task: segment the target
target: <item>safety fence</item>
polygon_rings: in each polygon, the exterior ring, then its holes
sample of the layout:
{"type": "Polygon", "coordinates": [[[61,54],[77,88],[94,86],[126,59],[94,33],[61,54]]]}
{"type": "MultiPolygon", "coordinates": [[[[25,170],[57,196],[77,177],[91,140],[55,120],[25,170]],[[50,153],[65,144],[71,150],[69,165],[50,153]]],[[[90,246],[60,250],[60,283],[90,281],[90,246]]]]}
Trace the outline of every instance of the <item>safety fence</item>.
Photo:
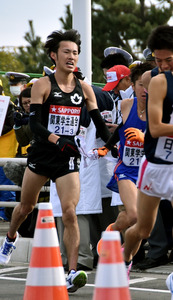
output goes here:
{"type": "MultiPolygon", "coordinates": [[[[0,158],[0,166],[4,166],[7,162],[14,162],[22,165],[26,165],[27,159],[28,158],[0,158]]],[[[16,185],[0,185],[0,191],[21,191],[21,187],[16,185]]],[[[19,202],[7,201],[0,201],[0,207],[15,207],[18,203],[19,202]]],[[[48,192],[50,191],[50,187],[48,186],[43,186],[41,190],[41,192],[48,192]]]]}
{"type": "MultiPolygon", "coordinates": [[[[43,74],[33,73],[24,73],[29,76],[30,76],[30,79],[34,78],[38,78],[43,77],[43,74]]],[[[92,86],[93,85],[101,87],[104,87],[105,83],[102,83],[92,82],[92,86]]],[[[0,71],[0,75],[5,75],[6,72],[4,71],[0,71]]]]}

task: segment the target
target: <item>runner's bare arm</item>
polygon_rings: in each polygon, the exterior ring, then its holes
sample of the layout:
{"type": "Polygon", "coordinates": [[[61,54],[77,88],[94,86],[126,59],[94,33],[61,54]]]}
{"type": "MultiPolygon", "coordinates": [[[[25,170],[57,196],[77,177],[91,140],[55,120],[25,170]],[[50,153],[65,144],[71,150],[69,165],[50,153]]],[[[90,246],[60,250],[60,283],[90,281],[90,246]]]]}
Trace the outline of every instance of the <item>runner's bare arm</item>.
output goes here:
{"type": "Polygon", "coordinates": [[[150,132],[153,138],[156,138],[160,136],[172,136],[173,134],[173,125],[171,124],[167,124],[162,122],[163,110],[163,103],[166,96],[167,90],[167,83],[166,78],[164,74],[160,74],[152,78],[149,85],[148,92],[149,97],[148,98],[148,112],[149,126],[150,132]]]}
{"type": "Polygon", "coordinates": [[[82,86],[83,91],[86,103],[87,110],[89,111],[94,109],[98,109],[96,98],[93,90],[91,86],[85,82],[84,81],[80,81],[82,86]]]}
{"type": "Polygon", "coordinates": [[[51,88],[49,79],[46,75],[46,77],[41,78],[34,83],[31,90],[31,104],[33,103],[37,103],[43,104],[43,103],[46,99],[48,96],[50,92],[50,88],[51,88]]]}
{"type": "Polygon", "coordinates": [[[151,71],[149,70],[150,71],[146,71],[146,72],[142,74],[142,81],[143,85],[147,91],[148,89],[148,88],[151,78],[151,71]]]}

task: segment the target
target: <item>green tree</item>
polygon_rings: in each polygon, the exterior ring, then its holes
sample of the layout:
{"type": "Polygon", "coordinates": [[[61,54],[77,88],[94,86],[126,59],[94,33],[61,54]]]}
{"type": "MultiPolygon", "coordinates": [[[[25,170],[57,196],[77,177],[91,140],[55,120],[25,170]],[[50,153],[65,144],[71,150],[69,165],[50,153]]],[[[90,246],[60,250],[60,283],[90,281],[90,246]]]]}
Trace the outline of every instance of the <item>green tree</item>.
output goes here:
{"type": "MultiPolygon", "coordinates": [[[[98,82],[103,82],[103,74],[100,68],[100,64],[103,57],[103,52],[106,47],[113,46],[121,47],[133,55],[134,60],[139,59],[139,55],[146,47],[148,37],[152,29],[159,25],[166,24],[172,16],[173,4],[172,0],[158,0],[154,3],[146,4],[148,2],[144,0],[98,0],[96,1],[92,1],[92,59],[93,81],[98,82]]],[[[64,29],[68,29],[72,27],[70,7],[66,5],[66,12],[65,19],[60,18],[64,29]]]]}
{"type": "MultiPolygon", "coordinates": [[[[173,4],[172,0],[156,0],[149,4],[144,0],[92,0],[92,59],[93,81],[96,82],[103,82],[103,74],[100,65],[101,61],[103,58],[103,52],[106,47],[113,46],[121,47],[132,54],[134,60],[139,59],[139,55],[146,47],[148,35],[149,35],[152,29],[159,25],[166,24],[172,16],[173,4]]],[[[29,44],[25,47],[14,48],[13,54],[2,49],[0,52],[0,71],[12,71],[28,73],[37,73],[42,74],[44,65],[50,67],[52,64],[46,53],[40,37],[36,35],[34,30],[33,21],[29,20],[29,31],[25,34],[24,38],[29,44]]],[[[65,18],[60,18],[63,28],[67,30],[72,27],[72,16],[69,5],[67,5],[65,18]]],[[[4,86],[6,88],[6,82],[4,86]]]]}
{"type": "Polygon", "coordinates": [[[51,62],[46,53],[44,49],[44,45],[42,42],[40,37],[35,35],[35,33],[33,25],[33,21],[30,20],[29,23],[30,31],[25,34],[24,39],[28,42],[28,46],[24,47],[19,47],[19,50],[17,54],[16,53],[16,58],[21,61],[24,65],[24,70],[22,70],[26,73],[43,73],[43,66],[46,65],[50,66],[51,62]]]}
{"type": "MultiPolygon", "coordinates": [[[[50,67],[52,64],[51,60],[48,57],[43,44],[40,37],[35,35],[35,33],[32,20],[31,22],[30,20],[29,23],[30,31],[25,34],[24,38],[28,43],[28,45],[24,47],[15,47],[11,50],[13,51],[8,51],[7,52],[5,48],[1,50],[0,51],[0,71],[4,71],[5,72],[10,71],[28,73],[38,74],[42,74],[43,72],[43,66],[45,65],[50,67]]],[[[8,82],[5,77],[4,79],[3,77],[4,86],[6,91],[6,81],[8,82]]]]}
{"type": "Polygon", "coordinates": [[[72,26],[72,16],[70,8],[70,5],[66,5],[66,16],[65,21],[62,17],[58,20],[60,20],[62,24],[64,29],[67,30],[71,28],[72,26]]]}
{"type": "MultiPolygon", "coordinates": [[[[23,72],[24,70],[24,64],[16,58],[16,53],[14,49],[14,53],[9,52],[4,50],[1,50],[0,53],[0,70],[6,72],[10,71],[19,72],[23,72]]],[[[0,78],[2,81],[5,94],[6,95],[10,95],[9,88],[8,80],[4,75],[0,75],[0,78]]]]}

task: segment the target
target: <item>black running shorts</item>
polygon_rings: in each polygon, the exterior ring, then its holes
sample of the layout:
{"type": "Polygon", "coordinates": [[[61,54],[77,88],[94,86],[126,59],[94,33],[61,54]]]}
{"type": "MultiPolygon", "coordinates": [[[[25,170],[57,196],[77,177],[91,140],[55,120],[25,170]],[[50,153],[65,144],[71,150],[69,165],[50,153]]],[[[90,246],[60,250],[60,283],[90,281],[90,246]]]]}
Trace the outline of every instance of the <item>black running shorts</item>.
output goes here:
{"type": "Polygon", "coordinates": [[[31,144],[33,145],[27,149],[28,151],[28,156],[27,165],[30,170],[35,173],[41,175],[45,176],[49,178],[54,182],[57,178],[73,172],[79,172],[80,157],[71,157],[63,153],[57,146],[52,143],[46,143],[35,141],[31,144]]]}

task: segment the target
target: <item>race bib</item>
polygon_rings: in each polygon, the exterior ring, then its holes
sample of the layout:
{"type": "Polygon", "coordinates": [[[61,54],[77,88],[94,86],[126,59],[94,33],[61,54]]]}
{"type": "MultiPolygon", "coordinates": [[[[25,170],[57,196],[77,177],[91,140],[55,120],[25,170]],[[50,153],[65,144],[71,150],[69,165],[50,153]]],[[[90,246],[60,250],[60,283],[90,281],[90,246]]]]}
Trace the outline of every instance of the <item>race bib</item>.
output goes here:
{"type": "Polygon", "coordinates": [[[123,162],[126,166],[137,167],[140,165],[141,158],[143,157],[144,153],[143,143],[142,143],[138,141],[130,141],[126,139],[123,154],[123,162]]]}
{"type": "Polygon", "coordinates": [[[83,137],[85,140],[86,138],[87,132],[87,128],[81,125],[80,126],[80,130],[79,135],[83,137]]]}
{"type": "Polygon", "coordinates": [[[81,107],[71,107],[67,106],[51,105],[49,110],[48,129],[50,131],[55,134],[60,135],[67,135],[72,136],[76,135],[77,131],[78,131],[80,118],[81,111],[81,107]]]}
{"type": "Polygon", "coordinates": [[[112,112],[110,111],[105,110],[99,113],[101,114],[101,115],[104,120],[110,123],[112,123],[112,112]]]}
{"type": "Polygon", "coordinates": [[[158,140],[155,152],[155,157],[158,158],[159,158],[165,161],[172,162],[173,164],[173,138],[172,136],[170,137],[160,137],[158,140]]]}

